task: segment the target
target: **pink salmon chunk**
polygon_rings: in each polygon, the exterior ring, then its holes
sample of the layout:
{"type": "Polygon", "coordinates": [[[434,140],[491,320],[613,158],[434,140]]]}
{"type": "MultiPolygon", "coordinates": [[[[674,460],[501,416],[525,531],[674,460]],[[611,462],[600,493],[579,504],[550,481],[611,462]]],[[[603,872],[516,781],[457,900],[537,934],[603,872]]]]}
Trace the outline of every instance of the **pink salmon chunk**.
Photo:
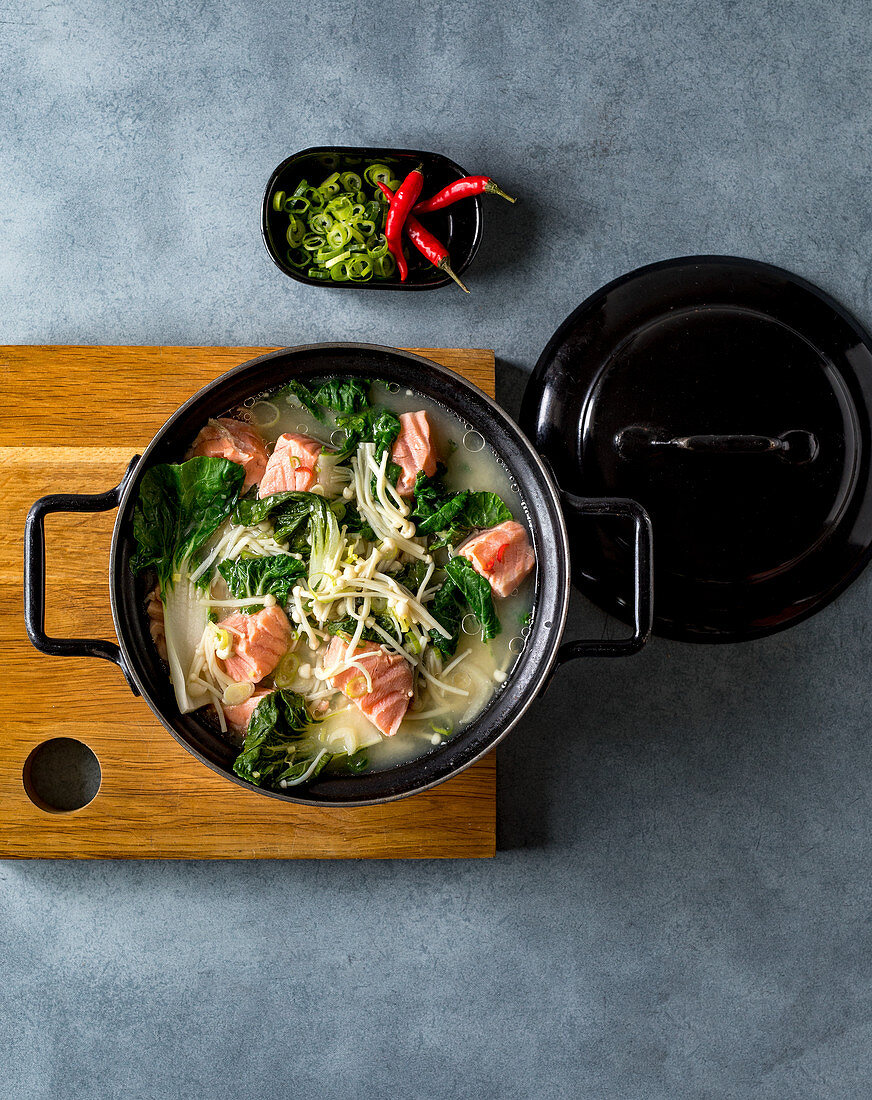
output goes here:
{"type": "Polygon", "coordinates": [[[231,419],[210,420],[197,436],[192,449],[192,457],[221,457],[242,465],[246,474],[242,492],[260,483],[268,464],[268,456],[265,444],[259,433],[250,425],[231,419]]]}
{"type": "Polygon", "coordinates": [[[231,631],[234,643],[232,652],[223,662],[226,673],[235,681],[257,683],[274,670],[287,650],[290,642],[291,628],[286,614],[277,604],[253,614],[234,613],[217,625],[231,631]]]}
{"type": "Polygon", "coordinates": [[[252,715],[262,699],[272,693],[272,689],[255,691],[248,700],[236,705],[221,704],[223,709],[225,719],[231,731],[244,734],[247,730],[252,715]]]}
{"type": "Polygon", "coordinates": [[[483,531],[470,537],[458,548],[457,553],[467,558],[479,574],[488,580],[495,596],[504,597],[514,591],[534,567],[535,559],[525,528],[515,521],[507,521],[497,526],[483,531]]]}
{"type": "Polygon", "coordinates": [[[410,496],[413,491],[417,473],[422,470],[427,477],[432,477],[436,473],[437,461],[435,448],[431,438],[431,426],[426,411],[399,414],[401,429],[393,445],[391,459],[402,471],[397,483],[397,490],[400,496],[410,496]]]}
{"type": "Polygon", "coordinates": [[[280,436],[276,442],[274,450],[267,463],[266,470],[260,485],[259,494],[261,498],[278,492],[291,491],[310,491],[317,479],[316,466],[322,450],[321,442],[304,435],[287,433],[280,436]]]}
{"type": "MultiPolygon", "coordinates": [[[[349,667],[329,677],[330,684],[351,699],[366,718],[387,738],[396,734],[408,708],[413,692],[412,670],[405,659],[372,642],[362,642],[354,652],[354,657],[366,669],[372,683],[372,691],[368,691],[368,681],[359,667],[349,667]]],[[[348,659],[349,643],[336,636],[331,641],[324,658],[324,667],[327,671],[340,665],[348,659]]]]}

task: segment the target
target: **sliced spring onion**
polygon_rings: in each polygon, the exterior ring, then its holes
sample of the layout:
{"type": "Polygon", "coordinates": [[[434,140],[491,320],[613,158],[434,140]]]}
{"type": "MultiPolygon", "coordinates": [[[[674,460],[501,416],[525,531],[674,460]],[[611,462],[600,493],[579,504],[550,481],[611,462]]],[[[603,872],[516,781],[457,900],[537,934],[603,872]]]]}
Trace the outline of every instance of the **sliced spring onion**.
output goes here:
{"type": "Polygon", "coordinates": [[[294,653],[289,651],[281,660],[275,672],[274,677],[275,684],[279,688],[291,688],[300,665],[300,658],[294,653]]]}
{"type": "Polygon", "coordinates": [[[342,189],[339,173],[335,172],[323,182],[317,190],[325,197],[331,197],[337,195],[342,189]]]}
{"type": "Polygon", "coordinates": [[[379,182],[387,184],[392,177],[392,170],[387,166],[379,162],[368,167],[364,172],[364,179],[373,186],[379,182]]]}
{"type": "Polygon", "coordinates": [[[372,278],[373,272],[373,264],[367,257],[360,255],[354,255],[348,262],[348,269],[351,279],[359,281],[367,281],[372,278]]]}
{"type": "Polygon", "coordinates": [[[350,251],[345,250],[333,258],[326,261],[324,265],[328,270],[350,257],[351,255],[350,251]]]}
{"type": "Polygon", "coordinates": [[[305,179],[300,180],[292,194],[285,191],[275,191],[272,201],[273,209],[289,216],[285,233],[288,246],[287,262],[292,269],[305,271],[309,278],[318,281],[365,283],[373,279],[391,278],[397,268],[383,233],[388,204],[374,181],[382,181],[399,186],[390,167],[383,164],[370,165],[364,172],[334,170],[315,188],[305,179]]]}
{"type": "Polygon", "coordinates": [[[325,235],[334,224],[334,220],[330,213],[323,211],[317,213],[309,219],[309,228],[311,232],[325,235]]]}
{"type": "Polygon", "coordinates": [[[388,253],[378,257],[373,262],[373,271],[374,275],[384,278],[390,278],[394,273],[396,269],[396,262],[392,254],[388,253]]]}
{"type": "Polygon", "coordinates": [[[340,222],[333,225],[326,235],[327,243],[334,248],[341,248],[347,244],[350,236],[350,227],[340,222]]]}

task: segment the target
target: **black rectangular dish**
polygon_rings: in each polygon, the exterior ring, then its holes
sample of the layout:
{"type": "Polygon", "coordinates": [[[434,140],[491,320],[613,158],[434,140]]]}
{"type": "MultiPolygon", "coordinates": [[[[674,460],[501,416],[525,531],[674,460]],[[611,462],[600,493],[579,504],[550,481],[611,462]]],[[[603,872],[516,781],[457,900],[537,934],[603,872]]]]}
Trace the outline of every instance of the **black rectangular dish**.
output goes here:
{"type": "MultiPolygon", "coordinates": [[[[360,173],[370,164],[383,163],[395,170],[397,179],[401,180],[418,165],[422,165],[425,181],[422,197],[426,198],[468,173],[456,163],[440,154],[416,150],[352,147],[314,147],[292,154],[275,169],[265,189],[262,206],[262,235],[269,255],[280,270],[297,281],[312,286],[397,290],[427,290],[450,285],[451,279],[417,252],[414,247],[407,247],[409,278],[403,283],[397,274],[389,278],[344,282],[323,281],[311,277],[288,262],[288,244],[286,239],[288,213],[274,209],[273,198],[279,190],[291,195],[303,179],[316,186],[333,172],[353,171],[360,173]]],[[[427,227],[448,249],[454,271],[459,275],[469,266],[478,251],[482,234],[482,205],[479,197],[474,197],[426,217],[427,227]]]]}

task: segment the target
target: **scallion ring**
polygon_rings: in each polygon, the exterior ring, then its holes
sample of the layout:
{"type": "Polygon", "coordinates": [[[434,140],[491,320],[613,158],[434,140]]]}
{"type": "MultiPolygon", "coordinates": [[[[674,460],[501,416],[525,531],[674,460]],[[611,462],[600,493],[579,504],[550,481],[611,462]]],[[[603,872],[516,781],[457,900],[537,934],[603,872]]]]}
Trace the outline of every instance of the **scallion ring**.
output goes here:
{"type": "Polygon", "coordinates": [[[373,186],[379,182],[388,184],[392,177],[392,170],[386,165],[380,163],[376,163],[368,167],[364,172],[364,179],[373,186]]]}
{"type": "Polygon", "coordinates": [[[333,225],[334,221],[333,217],[325,211],[317,213],[309,219],[309,227],[311,232],[326,234],[333,225]]]}
{"type": "Polygon", "coordinates": [[[300,244],[305,234],[305,226],[302,220],[295,215],[291,215],[286,235],[288,244],[293,248],[297,248],[300,244]]]}

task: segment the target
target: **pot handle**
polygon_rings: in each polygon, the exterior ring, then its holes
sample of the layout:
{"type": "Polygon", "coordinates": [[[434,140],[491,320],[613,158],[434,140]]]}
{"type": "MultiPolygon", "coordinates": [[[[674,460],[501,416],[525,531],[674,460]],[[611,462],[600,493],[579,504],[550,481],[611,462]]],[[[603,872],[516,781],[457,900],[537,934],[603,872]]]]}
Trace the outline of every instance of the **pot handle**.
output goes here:
{"type": "Polygon", "coordinates": [[[55,494],[42,497],[31,507],[26,520],[24,540],[24,613],[26,629],[31,643],[41,652],[56,656],[96,657],[112,661],[118,665],[135,695],[140,694],[116,643],[97,639],[59,638],[50,637],[45,632],[45,542],[44,519],[47,514],[58,512],[83,513],[109,511],[117,506],[140,458],[138,454],[131,461],[119,485],[102,494],[55,494]]]}
{"type": "Polygon", "coordinates": [[[629,498],[582,498],[561,490],[561,497],[565,506],[580,515],[625,517],[632,520],[634,529],[633,564],[633,597],[632,610],[634,631],[631,637],[617,640],[579,640],[562,643],[558,651],[555,669],[573,659],[584,657],[613,657],[630,655],[640,650],[650,636],[653,620],[652,547],[652,531],[651,520],[643,507],[629,498]]]}

